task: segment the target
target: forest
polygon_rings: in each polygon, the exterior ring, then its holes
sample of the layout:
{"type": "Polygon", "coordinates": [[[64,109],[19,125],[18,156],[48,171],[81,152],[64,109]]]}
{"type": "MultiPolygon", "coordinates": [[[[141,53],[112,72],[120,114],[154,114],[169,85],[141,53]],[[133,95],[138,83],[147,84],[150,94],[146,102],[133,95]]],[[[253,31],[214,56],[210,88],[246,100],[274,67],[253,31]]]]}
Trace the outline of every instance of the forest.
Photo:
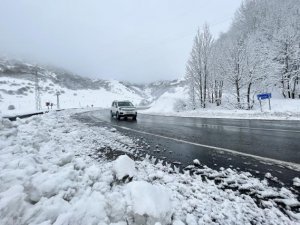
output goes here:
{"type": "Polygon", "coordinates": [[[218,106],[222,104],[226,95],[228,100],[227,103],[238,109],[252,109],[258,93],[269,92],[276,90],[284,98],[295,99],[300,98],[300,0],[244,0],[234,16],[230,29],[226,33],[222,33],[216,40],[212,35],[208,24],[204,24],[202,28],[198,30],[193,42],[191,53],[186,65],[186,72],[185,76],[188,83],[189,98],[188,105],[189,109],[205,108],[210,104],[215,104],[218,106]]]}

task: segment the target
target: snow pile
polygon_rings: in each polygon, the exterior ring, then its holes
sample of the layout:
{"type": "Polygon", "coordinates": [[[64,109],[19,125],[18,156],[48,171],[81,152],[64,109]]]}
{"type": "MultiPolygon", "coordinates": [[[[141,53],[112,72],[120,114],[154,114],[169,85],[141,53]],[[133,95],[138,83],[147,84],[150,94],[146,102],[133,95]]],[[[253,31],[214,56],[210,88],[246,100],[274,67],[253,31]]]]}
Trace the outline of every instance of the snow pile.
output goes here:
{"type": "Polygon", "coordinates": [[[128,177],[133,177],[133,176],[135,173],[135,164],[133,160],[131,159],[126,155],[122,155],[117,158],[114,163],[114,169],[117,179],[121,180],[122,179],[127,176],[128,177]]]}
{"type": "Polygon", "coordinates": [[[200,165],[200,161],[198,159],[194,159],[193,161],[194,165],[200,165]]]}
{"type": "Polygon", "coordinates": [[[50,113],[12,122],[5,120],[0,120],[0,224],[53,224],[57,225],[74,224],[115,224],[124,225],[159,224],[163,225],[170,224],[254,224],[296,224],[300,222],[299,213],[289,210],[299,204],[294,193],[284,188],[278,190],[269,186],[266,181],[260,181],[246,173],[239,174],[230,169],[217,171],[207,168],[202,169],[213,177],[226,177],[223,182],[228,185],[235,185],[233,189],[225,189],[218,185],[212,180],[202,180],[199,167],[199,175],[190,176],[186,173],[175,173],[168,163],[164,166],[161,162],[153,166],[149,157],[141,161],[133,161],[127,156],[120,156],[115,160],[110,161],[109,154],[104,157],[109,151],[125,153],[129,155],[138,149],[132,140],[116,131],[111,133],[110,128],[98,127],[90,127],[72,118],[70,111],[50,113]],[[263,200],[261,205],[257,204],[250,195],[240,193],[239,188],[247,189],[265,196],[272,195],[273,198],[263,200]],[[132,177],[132,181],[121,182],[117,179],[127,175],[132,177]],[[289,209],[280,210],[277,204],[288,205],[289,209]]]}
{"type": "Polygon", "coordinates": [[[134,219],[137,224],[146,224],[148,221],[148,224],[153,224],[159,220],[162,224],[170,224],[172,212],[172,208],[169,194],[167,189],[160,185],[153,185],[147,182],[143,181],[135,181],[128,184],[127,189],[129,201],[132,206],[132,214],[134,215],[134,219]]]}
{"type": "Polygon", "coordinates": [[[145,113],[159,112],[160,113],[176,112],[176,106],[177,102],[181,100],[185,100],[188,98],[186,88],[184,87],[176,87],[163,94],[155,101],[151,104],[151,108],[147,110],[145,110],[145,113]]]}
{"type": "Polygon", "coordinates": [[[293,179],[293,185],[297,187],[300,187],[300,178],[296,177],[293,179]]]}

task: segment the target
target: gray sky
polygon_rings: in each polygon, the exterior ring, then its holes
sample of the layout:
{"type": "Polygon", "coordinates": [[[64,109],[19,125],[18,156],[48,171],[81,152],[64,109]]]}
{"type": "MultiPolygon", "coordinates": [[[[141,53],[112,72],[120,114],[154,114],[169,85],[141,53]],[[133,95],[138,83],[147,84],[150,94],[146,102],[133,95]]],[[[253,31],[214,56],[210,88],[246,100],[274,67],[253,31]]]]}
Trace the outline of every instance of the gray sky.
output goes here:
{"type": "Polygon", "coordinates": [[[84,76],[95,78],[127,80],[135,82],[146,82],[163,79],[175,79],[184,75],[186,61],[190,52],[193,38],[198,27],[202,27],[203,23],[207,22],[211,27],[212,34],[218,37],[219,33],[228,29],[235,12],[242,0],[109,0],[105,1],[99,0],[1,0],[0,27],[0,55],[5,55],[10,57],[26,59],[40,63],[49,64],[61,67],[84,76]]]}

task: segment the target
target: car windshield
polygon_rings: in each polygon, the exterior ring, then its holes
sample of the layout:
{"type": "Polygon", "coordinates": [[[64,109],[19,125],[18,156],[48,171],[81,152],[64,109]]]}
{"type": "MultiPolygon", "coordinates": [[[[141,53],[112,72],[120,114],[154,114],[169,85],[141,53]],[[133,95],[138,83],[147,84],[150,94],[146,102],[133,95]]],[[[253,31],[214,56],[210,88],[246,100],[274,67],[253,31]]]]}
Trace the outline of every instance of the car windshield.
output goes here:
{"type": "Polygon", "coordinates": [[[127,106],[132,106],[134,105],[130,102],[118,102],[118,106],[122,107],[127,106]]]}

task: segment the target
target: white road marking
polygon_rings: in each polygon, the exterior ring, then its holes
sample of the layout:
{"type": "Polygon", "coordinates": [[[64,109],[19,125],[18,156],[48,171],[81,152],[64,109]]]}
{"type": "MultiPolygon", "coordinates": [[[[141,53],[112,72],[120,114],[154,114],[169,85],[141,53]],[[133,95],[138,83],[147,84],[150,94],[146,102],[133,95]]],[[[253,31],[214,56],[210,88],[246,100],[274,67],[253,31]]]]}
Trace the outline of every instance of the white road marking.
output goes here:
{"type": "Polygon", "coordinates": [[[242,129],[255,130],[271,131],[287,132],[291,132],[300,133],[300,130],[290,130],[280,129],[264,128],[247,127],[243,127],[230,125],[223,125],[207,124],[202,124],[200,125],[211,126],[225,127],[236,128],[242,129]]]}

